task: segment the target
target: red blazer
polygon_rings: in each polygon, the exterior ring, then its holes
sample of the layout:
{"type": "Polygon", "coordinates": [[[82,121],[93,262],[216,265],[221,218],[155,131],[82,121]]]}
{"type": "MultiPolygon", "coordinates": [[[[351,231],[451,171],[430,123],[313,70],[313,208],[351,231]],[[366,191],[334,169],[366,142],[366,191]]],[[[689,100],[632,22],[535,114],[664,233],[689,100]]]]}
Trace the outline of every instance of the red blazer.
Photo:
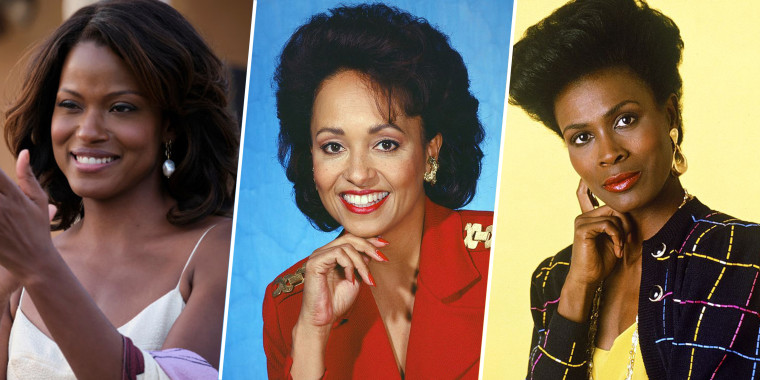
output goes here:
{"type": "MultiPolygon", "coordinates": [[[[405,369],[405,379],[449,379],[458,378],[477,379],[478,374],[490,253],[493,212],[475,211],[453,211],[427,200],[426,207],[417,289],[414,302],[405,369]]],[[[327,344],[325,364],[327,379],[401,379],[392,348],[370,289],[364,283],[353,306],[333,327],[327,344]]],[[[263,307],[264,331],[263,339],[270,379],[288,378],[291,363],[292,329],[297,321],[301,306],[302,284],[274,295],[280,279],[267,287],[263,307]]],[[[305,263],[304,259],[282,274],[291,275],[305,263]]]]}

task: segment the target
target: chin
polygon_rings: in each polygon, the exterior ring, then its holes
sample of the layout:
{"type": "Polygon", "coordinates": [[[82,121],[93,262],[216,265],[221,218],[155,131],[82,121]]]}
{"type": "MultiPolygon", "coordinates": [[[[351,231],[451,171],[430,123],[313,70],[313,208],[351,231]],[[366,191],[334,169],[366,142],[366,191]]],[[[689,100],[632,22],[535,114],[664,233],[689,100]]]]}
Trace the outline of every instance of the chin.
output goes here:
{"type": "Polygon", "coordinates": [[[371,225],[372,223],[361,223],[356,222],[352,223],[347,223],[342,226],[344,231],[355,236],[363,238],[370,238],[380,236],[386,229],[380,227],[375,225],[371,225]]]}
{"type": "Polygon", "coordinates": [[[604,203],[614,210],[621,213],[627,213],[641,208],[644,204],[639,197],[637,197],[632,194],[628,196],[619,196],[615,198],[617,199],[612,199],[608,202],[603,199],[604,203]]]}

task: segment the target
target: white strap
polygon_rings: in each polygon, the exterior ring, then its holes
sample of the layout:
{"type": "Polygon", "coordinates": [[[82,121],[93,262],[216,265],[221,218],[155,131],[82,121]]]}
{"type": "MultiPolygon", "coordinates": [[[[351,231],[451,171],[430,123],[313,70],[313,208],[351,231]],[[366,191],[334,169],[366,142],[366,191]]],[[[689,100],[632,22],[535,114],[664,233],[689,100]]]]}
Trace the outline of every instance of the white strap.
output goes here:
{"type": "Polygon", "coordinates": [[[209,231],[211,231],[215,226],[216,228],[217,224],[215,224],[206,229],[205,231],[201,236],[197,242],[191,253],[188,258],[184,266],[177,284],[177,288],[179,287],[181,283],[182,277],[192,258],[197,249],[209,231]]]}

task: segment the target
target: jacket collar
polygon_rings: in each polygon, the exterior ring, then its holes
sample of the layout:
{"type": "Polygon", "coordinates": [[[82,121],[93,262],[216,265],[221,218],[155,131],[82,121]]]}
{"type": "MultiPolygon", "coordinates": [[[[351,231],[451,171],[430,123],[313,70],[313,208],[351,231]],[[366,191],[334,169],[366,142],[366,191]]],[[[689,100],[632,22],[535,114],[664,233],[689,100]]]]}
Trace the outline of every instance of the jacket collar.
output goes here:
{"type": "Polygon", "coordinates": [[[458,299],[461,294],[480,279],[481,275],[473,262],[469,252],[465,247],[463,241],[465,235],[462,221],[459,213],[439,205],[426,198],[425,209],[425,215],[421,247],[418,284],[425,286],[440,300],[445,303],[458,299]]]}

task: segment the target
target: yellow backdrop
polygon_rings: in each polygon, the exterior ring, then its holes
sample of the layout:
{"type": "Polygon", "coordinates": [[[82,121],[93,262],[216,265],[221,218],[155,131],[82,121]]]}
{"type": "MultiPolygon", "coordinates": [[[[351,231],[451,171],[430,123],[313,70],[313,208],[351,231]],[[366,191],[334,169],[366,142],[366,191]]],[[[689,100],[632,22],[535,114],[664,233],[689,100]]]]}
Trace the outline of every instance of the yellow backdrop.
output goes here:
{"type": "MultiPolygon", "coordinates": [[[[757,20],[760,13],[760,3],[751,0],[737,1],[652,0],[648,3],[673,19],[680,28],[685,47],[681,72],[684,83],[683,109],[684,127],[683,151],[689,161],[689,171],[680,178],[688,191],[710,207],[743,219],[760,221],[760,203],[757,199],[760,189],[760,71],[760,41],[756,37],[760,31],[757,20]]],[[[572,242],[574,219],[580,212],[575,193],[579,178],[570,165],[566,150],[560,138],[539,123],[532,121],[520,108],[509,106],[506,111],[506,123],[503,138],[501,171],[490,295],[486,333],[484,379],[525,378],[532,326],[529,308],[530,275],[542,259],[554,254],[572,242]]],[[[513,41],[519,40],[525,30],[566,2],[561,0],[517,0],[513,41]]]]}

